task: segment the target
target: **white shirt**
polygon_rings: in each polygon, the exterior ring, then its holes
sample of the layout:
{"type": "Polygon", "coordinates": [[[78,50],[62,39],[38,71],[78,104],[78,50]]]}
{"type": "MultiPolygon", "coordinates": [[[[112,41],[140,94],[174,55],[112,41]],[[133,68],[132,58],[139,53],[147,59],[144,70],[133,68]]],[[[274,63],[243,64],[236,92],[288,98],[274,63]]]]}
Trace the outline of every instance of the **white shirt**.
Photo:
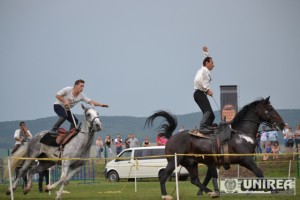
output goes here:
{"type": "Polygon", "coordinates": [[[209,88],[211,79],[209,68],[208,70],[205,66],[202,66],[197,72],[194,81],[194,88],[195,90],[199,89],[198,90],[206,92],[209,88]]]}
{"type": "Polygon", "coordinates": [[[274,131],[269,131],[268,137],[269,135],[269,141],[277,141],[278,134],[277,131],[273,130],[274,131]]]}
{"type": "MultiPolygon", "coordinates": [[[[79,93],[75,98],[72,93],[73,89],[73,87],[66,87],[64,88],[58,92],[57,93],[56,95],[62,96],[67,100],[68,100],[70,104],[70,108],[74,107],[78,102],[83,101],[86,103],[90,103],[88,102],[92,100],[88,98],[87,98],[83,92],[79,93]]],[[[64,106],[63,102],[57,99],[57,101],[53,104],[59,104],[63,106],[64,106]]]]}
{"type": "MultiPolygon", "coordinates": [[[[26,139],[24,138],[32,139],[32,135],[28,129],[27,132],[30,136],[28,138],[25,133],[21,132],[21,129],[17,129],[15,132],[14,137],[14,139],[19,138],[26,139]]],[[[21,144],[21,141],[18,141],[16,140],[15,144],[21,144]]]]}
{"type": "Polygon", "coordinates": [[[268,132],[267,131],[263,131],[261,132],[261,136],[260,140],[264,142],[268,140],[268,132]]]}
{"type": "Polygon", "coordinates": [[[286,128],[285,129],[284,128],[282,132],[284,136],[284,139],[287,139],[286,133],[290,131],[288,130],[290,129],[286,128]]]}

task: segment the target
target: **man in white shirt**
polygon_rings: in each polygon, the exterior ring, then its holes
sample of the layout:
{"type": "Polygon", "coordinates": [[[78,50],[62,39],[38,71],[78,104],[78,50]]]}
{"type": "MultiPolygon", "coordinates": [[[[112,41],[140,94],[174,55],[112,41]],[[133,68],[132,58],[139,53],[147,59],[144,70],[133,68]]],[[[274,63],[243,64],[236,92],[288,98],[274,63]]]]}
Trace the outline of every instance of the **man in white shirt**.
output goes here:
{"type": "Polygon", "coordinates": [[[21,121],[19,125],[20,127],[20,129],[17,129],[14,134],[15,144],[15,145],[12,151],[12,155],[24,142],[28,142],[32,137],[32,135],[29,130],[28,130],[24,121],[21,121]]]}
{"type": "Polygon", "coordinates": [[[128,145],[129,143],[130,148],[139,147],[139,142],[137,138],[136,139],[134,134],[130,134],[130,137],[127,141],[128,145]]]}
{"type": "Polygon", "coordinates": [[[271,145],[274,145],[275,142],[279,140],[276,139],[278,138],[278,134],[276,130],[273,128],[272,127],[270,132],[269,130],[268,136],[269,142],[270,140],[271,145]]]}
{"type": "MultiPolygon", "coordinates": [[[[14,134],[15,144],[15,145],[11,153],[12,154],[18,150],[20,146],[24,144],[24,142],[29,142],[30,139],[32,139],[32,135],[29,130],[28,130],[24,121],[21,121],[19,125],[20,127],[20,129],[17,129],[14,134]]],[[[23,179],[23,189],[27,184],[27,177],[26,175],[22,177],[23,179]]],[[[17,166],[15,170],[15,173],[16,177],[18,176],[20,168],[22,167],[18,166],[17,166]]]]}
{"type": "Polygon", "coordinates": [[[213,131],[212,125],[215,118],[212,108],[209,101],[207,97],[207,95],[212,96],[213,92],[210,88],[210,83],[211,79],[210,72],[214,67],[213,59],[211,57],[207,56],[208,54],[208,49],[207,47],[203,47],[205,57],[203,61],[203,65],[197,72],[194,81],[194,88],[195,90],[194,95],[194,99],[203,113],[203,115],[202,119],[200,123],[199,131],[202,133],[207,133],[213,131]]]}
{"type": "Polygon", "coordinates": [[[95,106],[108,107],[108,105],[97,102],[87,98],[83,92],[85,81],[80,79],[75,81],[74,87],[68,87],[64,88],[57,93],[56,96],[57,100],[54,104],[54,109],[55,113],[59,116],[59,118],[53,127],[50,133],[53,135],[58,135],[57,131],[58,129],[65,120],[67,120],[71,123],[70,130],[75,127],[75,125],[73,119],[74,118],[76,125],[78,122],[78,120],[74,114],[72,118],[72,115],[70,109],[75,106],[75,105],[81,101],[83,101],[87,103],[95,106]]]}

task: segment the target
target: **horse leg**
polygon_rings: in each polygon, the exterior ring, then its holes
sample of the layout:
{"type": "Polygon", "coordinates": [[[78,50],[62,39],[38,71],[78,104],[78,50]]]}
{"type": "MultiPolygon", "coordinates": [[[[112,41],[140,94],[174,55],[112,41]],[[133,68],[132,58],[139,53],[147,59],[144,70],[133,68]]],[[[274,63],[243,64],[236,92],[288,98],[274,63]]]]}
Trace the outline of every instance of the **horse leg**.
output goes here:
{"type": "Polygon", "coordinates": [[[173,199],[172,196],[168,195],[167,194],[166,188],[165,185],[166,181],[168,178],[173,172],[175,168],[175,161],[176,160],[173,159],[169,160],[167,165],[165,169],[159,174],[159,178],[161,190],[162,199],[165,200],[169,200],[173,199]]]}
{"type": "Polygon", "coordinates": [[[263,178],[264,176],[262,171],[257,165],[254,161],[252,157],[248,157],[244,160],[245,161],[239,164],[253,172],[256,176],[257,177],[263,178]]]}
{"type": "Polygon", "coordinates": [[[66,180],[69,168],[70,162],[69,160],[63,160],[62,163],[62,167],[60,179],[56,182],[50,185],[47,185],[45,188],[45,192],[51,191],[51,190],[55,188],[59,185],[61,184],[66,180]]]}
{"type": "MultiPolygon", "coordinates": [[[[212,179],[212,183],[213,183],[214,190],[218,197],[220,194],[220,192],[218,184],[218,176],[216,168],[214,165],[207,165],[207,169],[206,176],[203,182],[203,185],[206,186],[207,186],[210,180],[212,179]]],[[[198,195],[200,196],[203,195],[203,192],[200,188],[197,194],[198,195]]]]}
{"type": "MultiPolygon", "coordinates": [[[[22,167],[19,169],[18,174],[12,185],[13,192],[14,191],[17,189],[18,182],[23,176],[27,170],[30,165],[30,163],[33,161],[29,160],[25,160],[25,161],[22,167]]],[[[11,190],[9,186],[6,191],[6,194],[9,195],[11,194],[11,190]]]]}
{"type": "Polygon", "coordinates": [[[23,189],[23,193],[26,194],[29,192],[33,185],[32,182],[33,175],[35,174],[43,171],[54,165],[55,163],[51,161],[39,161],[39,163],[37,163],[37,165],[30,169],[27,174],[28,174],[28,182],[26,187],[24,188],[23,189]]]}
{"type": "Polygon", "coordinates": [[[81,167],[77,167],[77,168],[70,170],[69,171],[65,180],[62,184],[58,192],[57,191],[57,195],[56,200],[61,200],[61,196],[65,186],[67,185],[69,180],[81,169],[81,167]]]}
{"type": "MultiPolygon", "coordinates": [[[[206,186],[207,186],[212,177],[210,172],[208,168],[207,169],[205,179],[204,178],[203,185],[206,186]]],[[[202,196],[203,194],[203,193],[202,189],[199,188],[197,195],[202,196]]]]}
{"type": "Polygon", "coordinates": [[[217,194],[214,192],[213,192],[208,188],[202,184],[201,183],[198,176],[199,176],[198,171],[198,163],[194,162],[195,163],[189,164],[190,165],[184,164],[182,162],[182,166],[184,166],[188,171],[190,175],[191,181],[191,183],[195,185],[200,189],[205,192],[210,196],[214,198],[215,197],[217,197],[217,194]]]}

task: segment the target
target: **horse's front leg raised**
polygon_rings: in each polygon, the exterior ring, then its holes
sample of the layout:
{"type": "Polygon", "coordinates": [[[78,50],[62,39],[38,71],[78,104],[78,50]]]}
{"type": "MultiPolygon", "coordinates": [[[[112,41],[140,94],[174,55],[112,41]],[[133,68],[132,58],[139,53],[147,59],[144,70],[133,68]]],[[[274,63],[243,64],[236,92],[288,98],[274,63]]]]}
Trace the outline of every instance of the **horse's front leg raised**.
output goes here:
{"type": "Polygon", "coordinates": [[[69,166],[71,161],[67,160],[63,160],[62,163],[62,169],[60,179],[56,182],[50,185],[47,185],[45,188],[45,192],[48,192],[55,188],[59,185],[63,183],[67,179],[68,169],[69,171],[69,166]]]}
{"type": "Polygon", "coordinates": [[[61,196],[65,186],[67,185],[69,180],[79,171],[81,167],[77,167],[77,168],[70,170],[69,171],[65,180],[62,184],[58,192],[57,191],[57,195],[56,200],[61,200],[61,196]]]}

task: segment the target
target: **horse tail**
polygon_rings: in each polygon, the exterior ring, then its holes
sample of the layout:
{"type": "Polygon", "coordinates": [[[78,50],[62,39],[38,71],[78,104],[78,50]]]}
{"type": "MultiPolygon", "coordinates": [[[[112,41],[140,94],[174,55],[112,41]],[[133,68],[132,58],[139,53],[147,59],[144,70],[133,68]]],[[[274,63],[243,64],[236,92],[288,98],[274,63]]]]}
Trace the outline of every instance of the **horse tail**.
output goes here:
{"type": "MultiPolygon", "coordinates": [[[[11,161],[10,163],[11,173],[15,173],[14,172],[17,166],[21,164],[24,161],[19,159],[18,160],[17,158],[24,157],[27,153],[28,146],[28,142],[26,142],[26,143],[20,146],[17,151],[12,154],[11,157],[17,157],[15,158],[17,159],[12,159],[9,161],[11,161]]],[[[5,169],[4,173],[4,177],[6,178],[10,177],[9,176],[8,164],[7,167],[5,169]]]]}
{"type": "Polygon", "coordinates": [[[172,135],[177,126],[177,118],[172,114],[168,112],[161,110],[155,113],[147,118],[145,124],[145,125],[152,126],[154,121],[157,117],[164,117],[166,122],[159,125],[159,127],[157,127],[157,131],[158,129],[160,133],[161,133],[167,138],[169,139],[172,135]]]}

